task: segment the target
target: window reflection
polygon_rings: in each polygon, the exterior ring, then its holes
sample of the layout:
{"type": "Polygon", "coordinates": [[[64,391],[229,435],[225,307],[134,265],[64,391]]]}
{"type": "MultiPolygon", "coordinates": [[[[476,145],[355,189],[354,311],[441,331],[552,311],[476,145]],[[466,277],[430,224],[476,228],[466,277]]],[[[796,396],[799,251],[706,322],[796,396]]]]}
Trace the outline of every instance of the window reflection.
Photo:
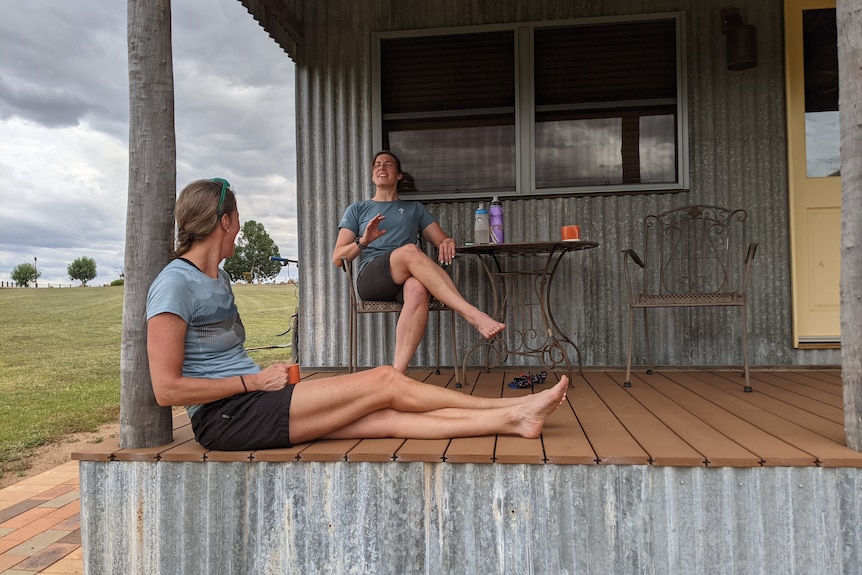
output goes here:
{"type": "Polygon", "coordinates": [[[389,131],[387,146],[397,151],[402,163],[415,181],[416,190],[423,192],[511,191],[515,190],[515,132],[513,124],[427,129],[421,122],[412,127],[389,131]]]}
{"type": "Polygon", "coordinates": [[[607,185],[622,183],[621,130],[621,118],[597,118],[592,119],[540,122],[536,123],[536,185],[540,188],[588,185],[607,185]]]}
{"type": "Polygon", "coordinates": [[[673,115],[656,115],[640,117],[639,155],[640,159],[640,182],[645,183],[665,183],[674,182],[676,178],[676,152],[675,123],[673,115]]]}
{"type": "Polygon", "coordinates": [[[670,183],[676,180],[676,145],[675,120],[673,114],[639,115],[573,119],[554,119],[551,114],[536,124],[536,188],[619,185],[625,183],[670,183]]]}
{"type": "Polygon", "coordinates": [[[836,9],[803,10],[803,38],[805,93],[805,118],[806,168],[808,177],[819,177],[840,176],[840,140],[838,114],[838,73],[836,9]]]}

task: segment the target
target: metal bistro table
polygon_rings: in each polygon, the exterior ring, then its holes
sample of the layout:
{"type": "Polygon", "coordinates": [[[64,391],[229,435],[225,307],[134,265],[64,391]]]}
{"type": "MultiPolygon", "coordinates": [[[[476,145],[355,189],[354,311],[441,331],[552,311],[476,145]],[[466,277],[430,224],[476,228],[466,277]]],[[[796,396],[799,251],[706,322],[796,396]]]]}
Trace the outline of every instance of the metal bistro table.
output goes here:
{"type": "Polygon", "coordinates": [[[470,356],[478,349],[484,349],[484,367],[489,369],[505,362],[510,355],[537,357],[549,370],[565,364],[572,382],[572,364],[564,344],[570,345],[577,354],[578,374],[583,373],[580,349],[560,327],[554,317],[551,301],[551,288],[554,276],[562,260],[568,252],[596,248],[599,244],[593,241],[571,240],[567,241],[523,242],[496,244],[482,244],[459,246],[456,253],[478,255],[492,287],[493,303],[492,317],[506,324],[506,329],[495,337],[478,341],[465,354],[460,375],[456,373],[459,385],[464,376],[470,356]]]}

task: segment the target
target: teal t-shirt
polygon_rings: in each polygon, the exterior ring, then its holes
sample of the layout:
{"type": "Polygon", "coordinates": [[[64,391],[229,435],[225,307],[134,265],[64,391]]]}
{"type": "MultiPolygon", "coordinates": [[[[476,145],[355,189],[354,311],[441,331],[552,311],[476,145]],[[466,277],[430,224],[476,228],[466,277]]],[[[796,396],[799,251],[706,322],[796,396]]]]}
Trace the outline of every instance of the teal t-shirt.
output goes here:
{"type": "MultiPolygon", "coordinates": [[[[245,331],[235,303],[228,274],[221,268],[217,279],[209,277],[193,265],[181,259],[175,259],[164,268],[153,282],[148,293],[146,312],[147,320],[161,313],[171,313],[183,319],[188,325],[185,337],[185,352],[182,375],[189,377],[214,379],[255,373],[261,370],[248,355],[244,347],[245,331]]],[[[199,406],[187,406],[188,415],[192,416],[199,406]]]]}
{"type": "Polygon", "coordinates": [[[367,200],[350,205],[345,212],[339,224],[339,228],[351,229],[358,237],[362,235],[371,219],[379,213],[385,217],[379,227],[387,232],[373,242],[361,253],[357,272],[361,272],[365,265],[373,259],[410,243],[417,243],[421,232],[437,220],[421,202],[400,200],[389,202],[380,202],[373,200],[367,200]]]}

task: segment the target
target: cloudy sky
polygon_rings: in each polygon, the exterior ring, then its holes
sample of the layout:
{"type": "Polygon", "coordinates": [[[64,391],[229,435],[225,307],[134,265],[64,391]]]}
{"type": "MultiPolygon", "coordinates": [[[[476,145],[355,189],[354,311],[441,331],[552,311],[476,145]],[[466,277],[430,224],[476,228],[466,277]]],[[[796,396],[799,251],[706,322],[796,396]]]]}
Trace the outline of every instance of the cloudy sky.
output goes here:
{"type": "MultiPolygon", "coordinates": [[[[0,0],[0,281],[10,281],[11,270],[20,263],[36,263],[41,275],[39,285],[71,283],[65,268],[75,259],[85,255],[96,260],[98,276],[90,285],[100,285],[118,278],[123,269],[126,201],[128,190],[128,78],[125,0],[0,0]]],[[[293,63],[237,0],[172,0],[172,18],[178,189],[197,178],[222,177],[230,181],[237,192],[241,218],[261,222],[285,256],[296,257],[295,153],[293,63]]]]}

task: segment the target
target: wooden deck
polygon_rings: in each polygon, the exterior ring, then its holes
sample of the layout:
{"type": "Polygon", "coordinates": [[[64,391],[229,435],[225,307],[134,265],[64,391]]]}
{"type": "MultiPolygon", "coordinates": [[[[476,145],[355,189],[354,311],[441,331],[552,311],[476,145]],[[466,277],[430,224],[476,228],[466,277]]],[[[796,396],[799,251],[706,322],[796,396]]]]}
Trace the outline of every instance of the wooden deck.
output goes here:
{"type": "MultiPolygon", "coordinates": [[[[206,450],[194,441],[188,418],[184,414],[175,417],[174,442],[151,449],[119,449],[116,439],[72,454],[73,459],[89,461],[299,461],[450,462],[582,465],[630,465],[734,467],[783,466],[862,467],[862,454],[845,447],[841,377],[838,370],[775,370],[751,371],[754,393],[743,393],[744,378],[737,371],[659,371],[654,374],[633,373],[632,388],[623,388],[624,371],[585,371],[583,377],[575,377],[564,405],[548,418],[541,438],[531,440],[505,436],[427,440],[378,439],[366,440],[321,440],[284,449],[232,452],[206,450]]],[[[506,384],[522,371],[467,372],[468,385],[458,390],[476,395],[499,397],[530,393],[530,389],[514,391],[506,384]]],[[[452,372],[435,375],[427,371],[412,371],[409,376],[433,385],[454,386],[452,372]]],[[[334,375],[332,370],[303,374],[303,381],[334,375]]],[[[556,377],[549,373],[548,382],[536,389],[545,389],[556,377]]]]}

